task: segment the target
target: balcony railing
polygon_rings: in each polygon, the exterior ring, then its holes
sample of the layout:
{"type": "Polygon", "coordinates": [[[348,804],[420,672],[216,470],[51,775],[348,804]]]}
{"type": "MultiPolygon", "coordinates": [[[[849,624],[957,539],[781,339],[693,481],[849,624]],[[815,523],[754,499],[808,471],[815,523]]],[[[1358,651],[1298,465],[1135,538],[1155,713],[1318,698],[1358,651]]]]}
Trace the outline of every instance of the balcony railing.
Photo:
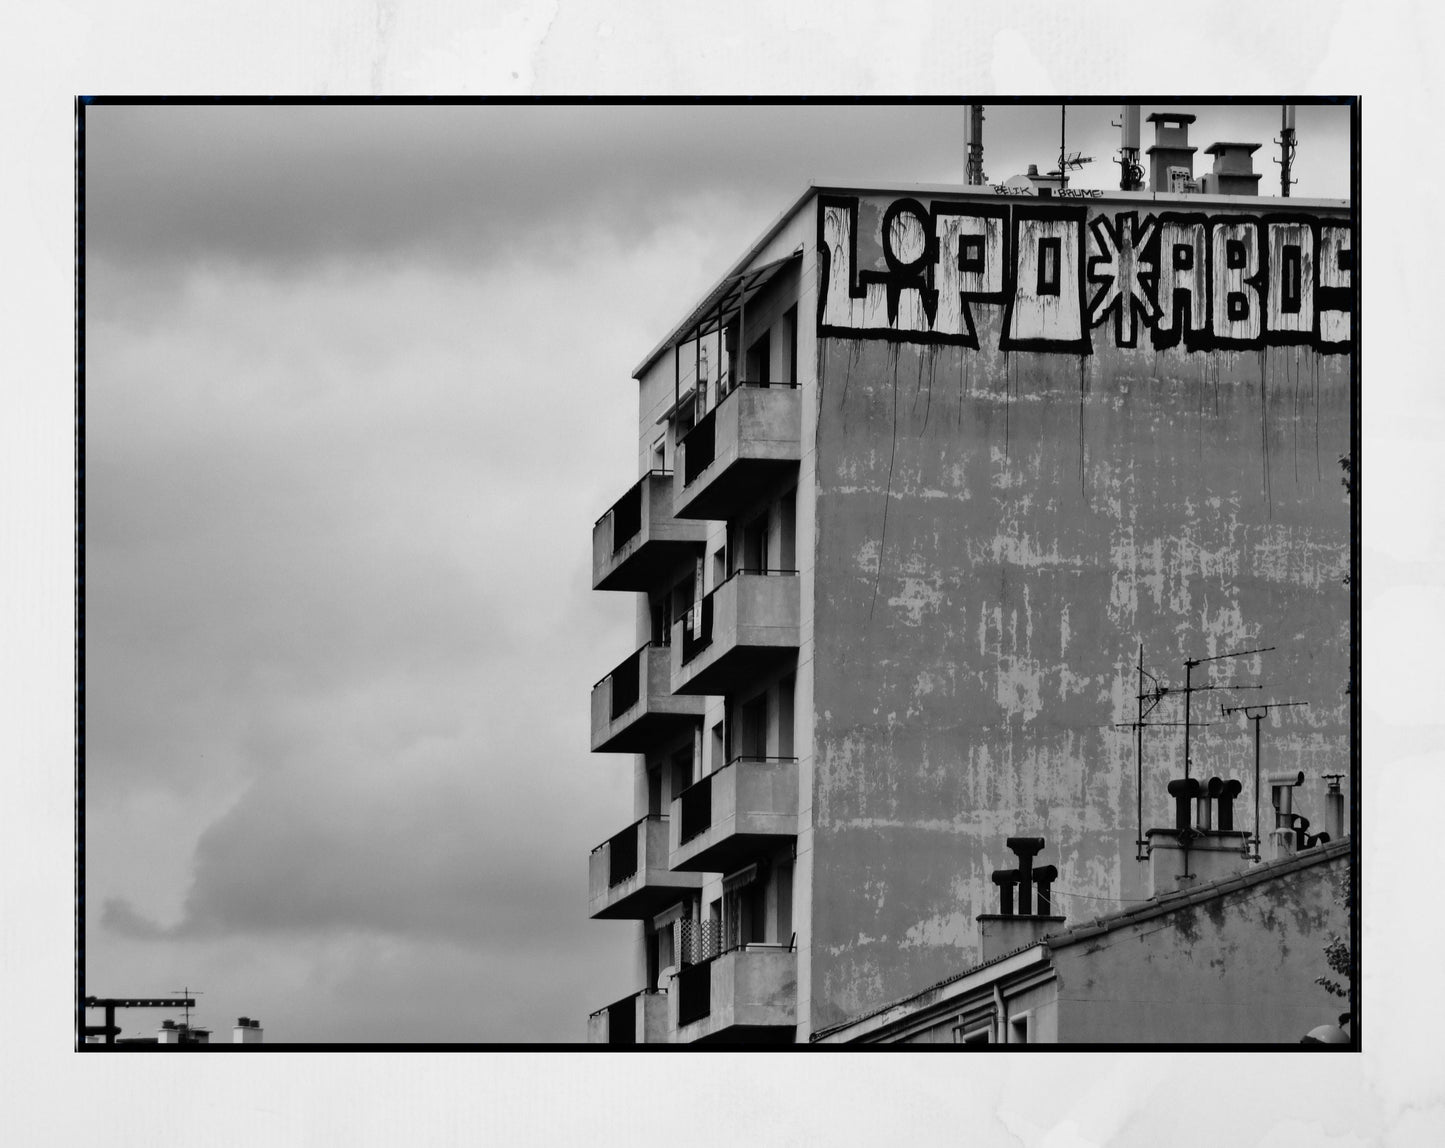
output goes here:
{"type": "Polygon", "coordinates": [[[591,1013],[588,1019],[588,1042],[620,1046],[667,1043],[667,993],[651,990],[641,990],[591,1013]]]}
{"type": "Polygon", "coordinates": [[[731,872],[798,834],[798,758],[789,756],[777,757],[739,755],[682,791],[675,800],[672,812],[675,821],[669,847],[669,866],[673,872],[731,872]]]}
{"type": "Polygon", "coordinates": [[[624,919],[641,920],[657,914],[701,886],[702,875],[695,872],[673,872],[669,866],[669,819],[658,812],[646,815],[594,848],[588,861],[589,915],[595,919],[624,919]]]}
{"type": "Polygon", "coordinates": [[[673,513],[677,517],[687,519],[726,519],[797,469],[801,456],[801,403],[796,383],[743,382],[731,390],[680,439],[681,464],[674,481],[673,513]]]}
{"type": "Polygon", "coordinates": [[[663,740],[676,735],[702,719],[705,699],[673,695],[671,686],[672,672],[670,642],[654,641],[636,650],[594,684],[591,701],[592,723],[591,749],[595,752],[647,752],[663,740]]]}
{"type": "Polygon", "coordinates": [[[676,994],[675,1038],[684,1041],[789,1041],[796,1024],[796,976],[797,956],[792,940],[787,943],[745,943],[708,956],[704,960],[678,968],[671,990],[676,994]]]}
{"type": "Polygon", "coordinates": [[[593,530],[593,589],[607,590],[644,591],[658,588],[659,580],[666,583],[676,568],[690,561],[706,542],[707,524],[697,521],[678,520],[673,514],[674,472],[655,468],[645,474],[596,520],[593,530]]]}
{"type": "Polygon", "coordinates": [[[674,625],[674,636],[679,648],[674,656],[671,689],[674,695],[728,695],[797,652],[800,640],[801,594],[795,568],[739,568],[710,591],[674,625]]]}

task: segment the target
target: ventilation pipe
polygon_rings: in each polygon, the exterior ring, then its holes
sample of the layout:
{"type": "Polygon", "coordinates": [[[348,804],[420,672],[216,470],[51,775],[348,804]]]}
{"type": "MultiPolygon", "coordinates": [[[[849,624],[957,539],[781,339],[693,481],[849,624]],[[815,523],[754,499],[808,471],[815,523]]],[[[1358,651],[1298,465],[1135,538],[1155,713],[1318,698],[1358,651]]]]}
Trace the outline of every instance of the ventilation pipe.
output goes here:
{"type": "Polygon", "coordinates": [[[1017,867],[993,871],[991,880],[1000,890],[1001,913],[978,915],[983,960],[988,961],[1037,941],[1060,928],[1066,920],[1064,916],[1051,914],[1051,888],[1058,875],[1057,867],[1050,865],[1034,868],[1034,858],[1044,849],[1045,841],[1043,837],[1010,837],[1005,842],[1017,859],[1017,867]],[[1038,893],[1036,913],[1034,909],[1034,888],[1038,893]]]}

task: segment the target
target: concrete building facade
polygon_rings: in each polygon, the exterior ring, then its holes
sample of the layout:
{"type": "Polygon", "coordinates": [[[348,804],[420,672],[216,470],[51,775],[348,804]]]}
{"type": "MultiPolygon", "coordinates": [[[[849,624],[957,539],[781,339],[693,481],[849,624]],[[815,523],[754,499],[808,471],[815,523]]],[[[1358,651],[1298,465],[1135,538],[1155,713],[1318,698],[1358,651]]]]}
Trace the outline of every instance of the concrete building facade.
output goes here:
{"type": "Polygon", "coordinates": [[[1350,841],[1338,840],[1254,866],[1207,883],[1166,889],[1136,906],[1063,927],[1043,929],[1037,939],[993,956],[920,994],[815,1035],[820,1043],[933,1043],[1023,1044],[1256,1043],[1293,1044],[1339,1011],[1315,980],[1329,972],[1324,949],[1332,936],[1349,934],[1344,892],[1349,885],[1350,841]]]}
{"type": "Polygon", "coordinates": [[[1265,764],[1307,775],[1297,804],[1323,810],[1323,773],[1349,774],[1349,507],[1337,461],[1350,450],[1352,228],[1347,204],[1150,192],[1036,194],[961,187],[809,188],[639,365],[638,480],[594,527],[593,587],[637,594],[637,649],[593,689],[592,749],[634,754],[634,823],[592,852],[591,915],[639,921],[635,994],[593,1014],[592,1040],[806,1040],[980,962],[977,916],[993,903],[1009,836],[1041,830],[1054,848],[1058,895],[1124,903],[1146,895],[1146,826],[1162,822],[1170,779],[1189,776],[1179,727],[1135,731],[1140,662],[1177,692],[1161,696],[1156,721],[1176,721],[1185,662],[1270,646],[1270,652],[1194,666],[1193,758],[1255,793],[1249,723],[1219,714],[1231,686],[1264,685],[1242,699],[1308,701],[1267,718],[1265,764]]]}

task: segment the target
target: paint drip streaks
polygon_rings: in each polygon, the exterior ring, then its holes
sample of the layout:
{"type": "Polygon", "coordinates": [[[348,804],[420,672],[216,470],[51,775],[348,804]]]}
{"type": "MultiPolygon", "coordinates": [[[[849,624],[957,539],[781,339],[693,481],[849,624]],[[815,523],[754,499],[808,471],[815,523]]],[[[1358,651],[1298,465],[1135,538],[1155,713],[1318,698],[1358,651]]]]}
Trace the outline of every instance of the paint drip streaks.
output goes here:
{"type": "Polygon", "coordinates": [[[886,531],[889,502],[891,498],[891,482],[896,452],[897,434],[897,387],[898,353],[896,348],[891,351],[892,365],[893,408],[892,437],[888,475],[885,490],[885,499],[880,533],[878,557],[875,566],[875,577],[872,598],[870,602],[869,621],[873,618],[886,543],[886,531]]]}

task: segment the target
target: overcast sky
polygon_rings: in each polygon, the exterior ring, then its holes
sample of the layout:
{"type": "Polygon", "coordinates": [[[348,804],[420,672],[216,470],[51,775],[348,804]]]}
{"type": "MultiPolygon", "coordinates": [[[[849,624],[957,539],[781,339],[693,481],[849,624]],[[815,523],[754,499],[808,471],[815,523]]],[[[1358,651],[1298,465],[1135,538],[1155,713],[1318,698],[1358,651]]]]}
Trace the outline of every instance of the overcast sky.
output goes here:
{"type": "MultiPolygon", "coordinates": [[[[632,991],[632,923],[587,920],[587,853],[632,819],[630,756],[589,754],[589,687],[633,649],[632,596],[590,591],[590,526],[637,474],[634,366],[809,181],[884,185],[962,180],[962,106],[581,106],[443,107],[91,107],[86,114],[86,625],[87,992],[121,996],[200,988],[200,1020],[227,1031],[237,1015],[259,1016],[273,1041],[581,1041],[588,1012],[632,991]]],[[[984,168],[996,181],[1058,158],[1058,106],[988,106],[984,168]]],[[[1300,108],[1297,197],[1348,195],[1348,113],[1340,108],[1300,108]]],[[[1277,194],[1278,108],[1196,107],[1190,141],[1202,149],[1218,139],[1260,141],[1261,190],[1277,194]]],[[[1070,108],[1068,148],[1094,157],[1074,186],[1116,188],[1117,105],[1070,108]]],[[[163,1014],[121,1017],[129,1035],[153,1027],[163,1014]]]]}

